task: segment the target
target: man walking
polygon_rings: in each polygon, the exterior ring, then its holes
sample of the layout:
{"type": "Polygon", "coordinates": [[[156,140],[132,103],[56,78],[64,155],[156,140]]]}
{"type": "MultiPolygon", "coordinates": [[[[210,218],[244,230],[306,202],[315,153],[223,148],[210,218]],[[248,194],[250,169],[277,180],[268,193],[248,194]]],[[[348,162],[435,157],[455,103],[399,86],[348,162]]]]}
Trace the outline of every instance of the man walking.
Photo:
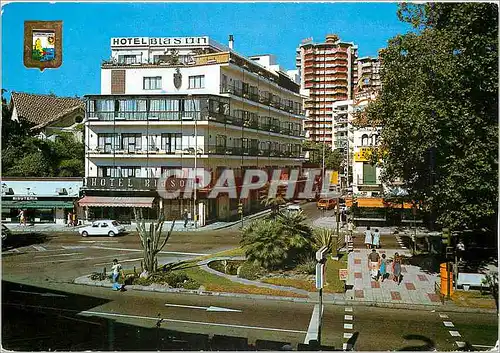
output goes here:
{"type": "Polygon", "coordinates": [[[187,209],[185,209],[183,215],[184,224],[184,228],[186,228],[188,223],[189,217],[187,209]]]}
{"type": "Polygon", "coordinates": [[[368,256],[368,267],[371,273],[371,277],[375,280],[379,279],[378,278],[379,265],[380,259],[380,255],[377,253],[376,249],[372,249],[371,253],[368,256]]]}

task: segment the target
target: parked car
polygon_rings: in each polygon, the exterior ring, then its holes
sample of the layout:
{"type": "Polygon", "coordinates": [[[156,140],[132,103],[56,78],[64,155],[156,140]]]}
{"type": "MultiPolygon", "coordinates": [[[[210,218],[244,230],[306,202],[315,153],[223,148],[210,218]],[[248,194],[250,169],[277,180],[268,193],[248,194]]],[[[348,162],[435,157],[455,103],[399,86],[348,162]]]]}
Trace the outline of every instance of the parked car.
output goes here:
{"type": "Polygon", "coordinates": [[[334,208],[336,204],[336,200],[334,199],[319,199],[317,203],[317,208],[327,210],[332,209],[334,208]]]}
{"type": "Polygon", "coordinates": [[[10,230],[3,224],[2,223],[2,227],[1,236],[2,242],[5,242],[12,234],[10,230]]]}
{"type": "Polygon", "coordinates": [[[292,205],[288,205],[286,209],[288,213],[289,212],[301,212],[302,210],[301,206],[297,204],[290,204],[292,205]]]}
{"type": "Polygon", "coordinates": [[[86,237],[90,235],[107,235],[111,237],[120,234],[124,234],[126,231],[124,226],[119,223],[115,220],[99,220],[94,222],[90,225],[77,229],[81,236],[86,237]]]}

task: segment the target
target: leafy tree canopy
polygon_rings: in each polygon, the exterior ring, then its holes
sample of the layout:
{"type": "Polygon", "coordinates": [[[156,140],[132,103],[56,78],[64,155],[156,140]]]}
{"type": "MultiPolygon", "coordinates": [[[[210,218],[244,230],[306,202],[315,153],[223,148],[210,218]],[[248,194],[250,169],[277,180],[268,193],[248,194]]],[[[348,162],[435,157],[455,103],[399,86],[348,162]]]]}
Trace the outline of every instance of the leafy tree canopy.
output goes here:
{"type": "Polygon", "coordinates": [[[366,108],[367,117],[381,122],[383,126],[382,139],[384,153],[383,160],[383,179],[387,182],[401,179],[408,191],[410,198],[421,200],[426,208],[435,216],[438,224],[456,229],[495,228],[498,210],[498,10],[496,3],[452,3],[400,4],[398,15],[401,20],[410,23],[415,28],[412,32],[394,37],[380,54],[383,67],[381,74],[382,91],[377,100],[366,108]]]}
{"type": "Polygon", "coordinates": [[[305,140],[303,144],[303,151],[309,151],[309,162],[316,164],[322,165],[323,157],[323,147],[325,152],[325,168],[332,170],[340,170],[344,158],[338,149],[332,151],[332,150],[330,145],[316,142],[308,140],[305,140]]]}

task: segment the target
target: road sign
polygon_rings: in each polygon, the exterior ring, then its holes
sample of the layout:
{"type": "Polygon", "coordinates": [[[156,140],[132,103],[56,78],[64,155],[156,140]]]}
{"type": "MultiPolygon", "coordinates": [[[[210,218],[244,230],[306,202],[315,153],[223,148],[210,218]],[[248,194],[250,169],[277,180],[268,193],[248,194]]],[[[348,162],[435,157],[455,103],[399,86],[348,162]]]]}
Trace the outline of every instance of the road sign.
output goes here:
{"type": "Polygon", "coordinates": [[[318,262],[323,260],[328,249],[326,246],[322,246],[316,253],[316,259],[318,262]]]}
{"type": "Polygon", "coordinates": [[[343,281],[347,281],[348,279],[348,269],[339,269],[339,279],[343,281]]]}
{"type": "Polygon", "coordinates": [[[316,266],[316,289],[322,289],[324,284],[324,271],[325,265],[321,263],[318,263],[316,266]]]}

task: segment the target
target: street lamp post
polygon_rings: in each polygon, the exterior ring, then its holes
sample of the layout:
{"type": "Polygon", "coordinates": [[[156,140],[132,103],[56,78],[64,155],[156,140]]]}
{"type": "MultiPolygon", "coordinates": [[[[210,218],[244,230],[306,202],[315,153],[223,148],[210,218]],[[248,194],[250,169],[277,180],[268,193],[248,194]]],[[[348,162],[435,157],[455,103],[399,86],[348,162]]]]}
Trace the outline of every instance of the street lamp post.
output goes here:
{"type": "Polygon", "coordinates": [[[197,228],[197,203],[196,205],[197,199],[197,157],[198,153],[197,130],[197,123],[196,106],[195,101],[192,94],[187,94],[192,103],[192,108],[194,123],[194,137],[195,141],[194,146],[195,144],[194,151],[194,168],[193,185],[194,189],[193,202],[193,219],[195,228],[197,228]]]}

